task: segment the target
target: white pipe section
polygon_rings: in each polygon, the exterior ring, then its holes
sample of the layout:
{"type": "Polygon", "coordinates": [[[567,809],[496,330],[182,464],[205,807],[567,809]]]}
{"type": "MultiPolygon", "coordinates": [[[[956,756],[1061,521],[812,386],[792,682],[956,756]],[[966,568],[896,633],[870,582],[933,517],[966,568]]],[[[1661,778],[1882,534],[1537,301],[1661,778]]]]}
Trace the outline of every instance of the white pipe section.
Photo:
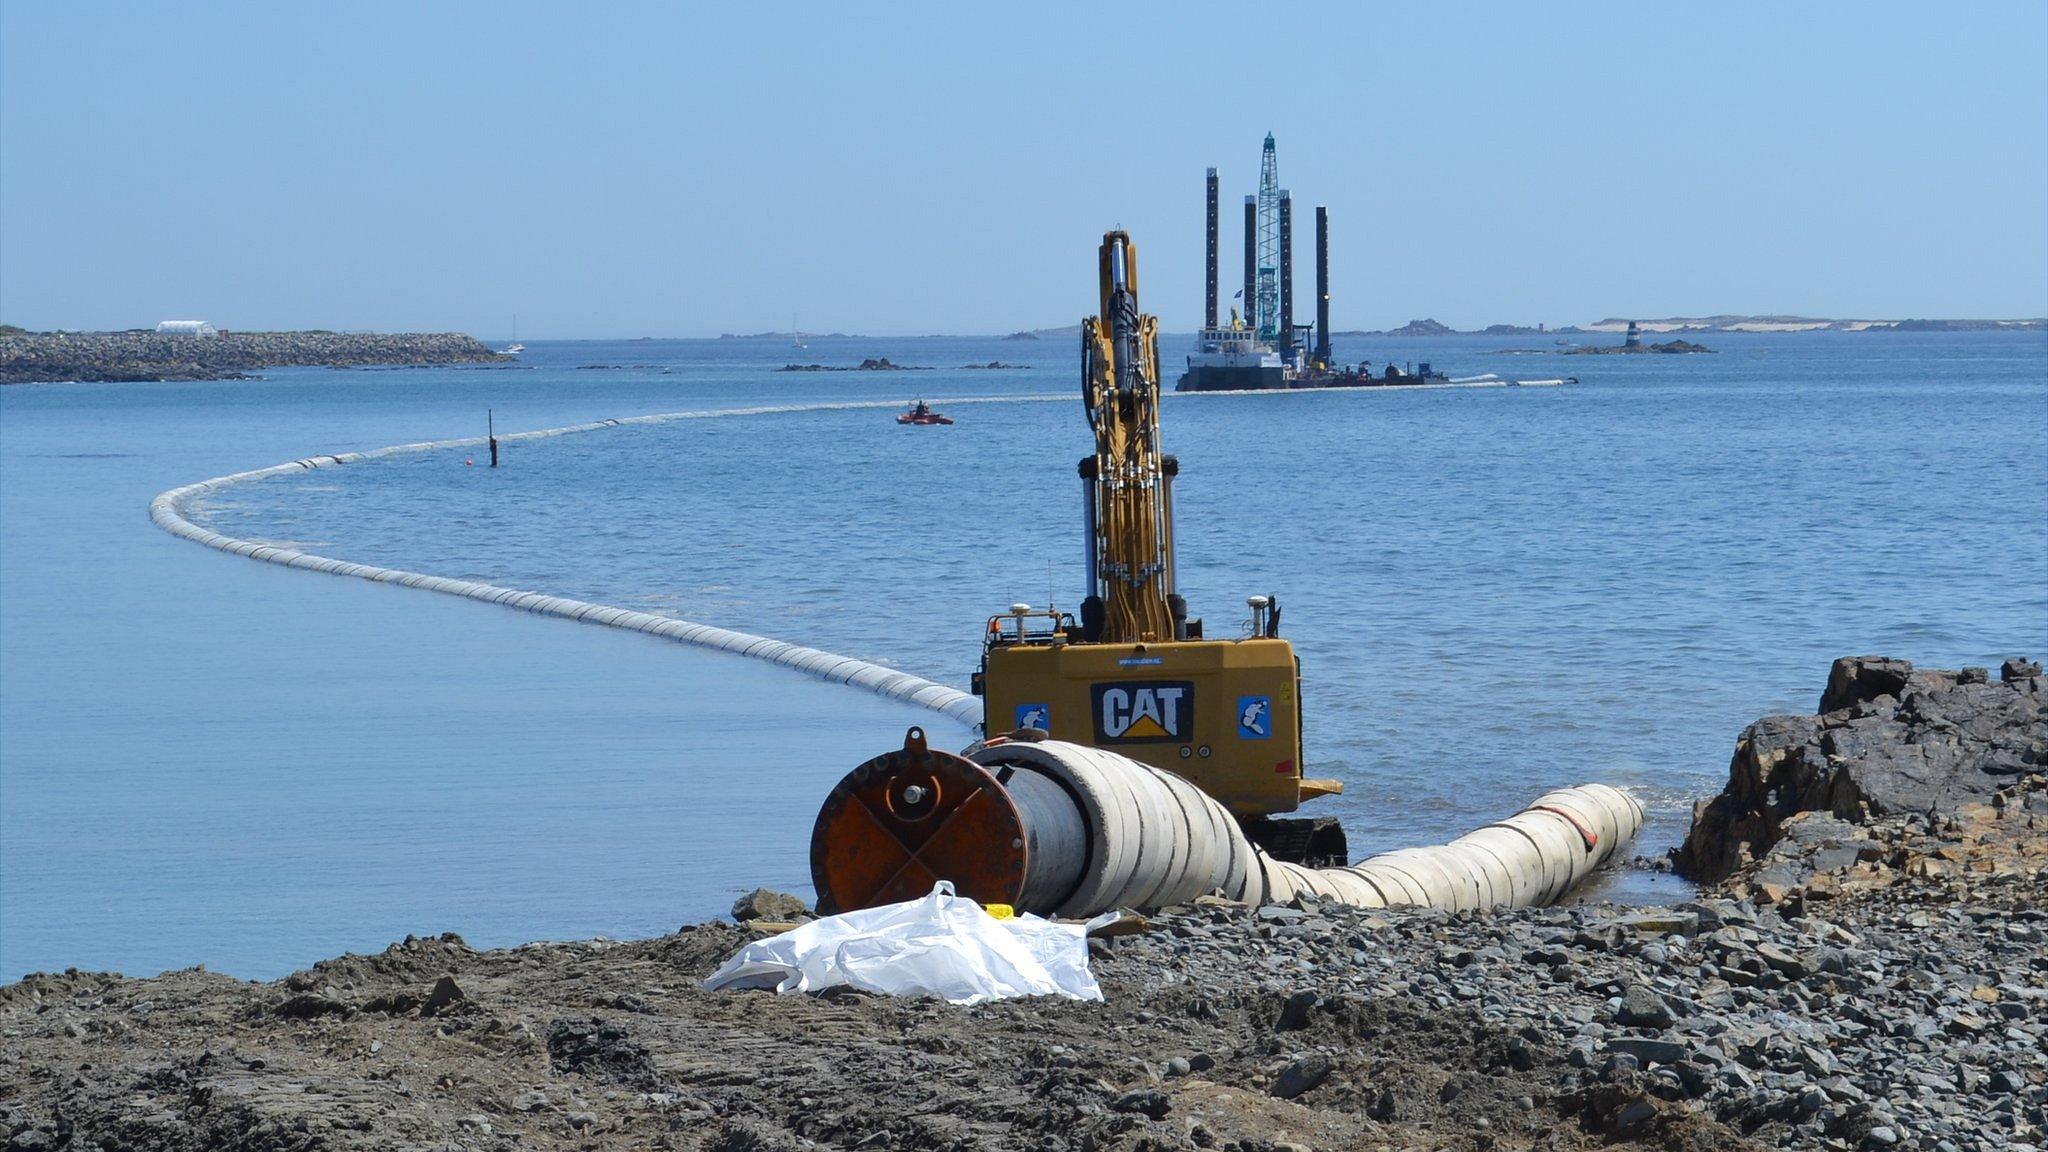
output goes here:
{"type": "MultiPolygon", "coordinates": [[[[230,537],[195,524],[185,513],[190,501],[236,485],[392,456],[488,445],[484,436],[394,445],[367,451],[314,456],[266,468],[212,478],[165,491],[152,499],[149,508],[152,521],[169,533],[215,549],[279,565],[413,587],[521,609],[533,613],[640,632],[691,645],[722,650],[789,667],[832,682],[851,684],[883,696],[922,706],[975,730],[982,720],[982,702],[971,694],[903,672],[849,657],[675,618],[481,583],[343,561],[276,545],[230,537]]],[[[499,435],[500,444],[672,421],[838,410],[897,408],[897,401],[860,401],[687,411],[602,420],[556,428],[499,435]]],[[[948,405],[1070,401],[1071,396],[1064,394],[948,399],[948,405]]]]}
{"type": "MultiPolygon", "coordinates": [[[[1183,902],[1219,888],[1234,899],[1257,903],[1264,890],[1264,874],[1239,826],[1222,805],[1183,777],[1110,752],[1062,741],[1044,740],[982,745],[968,757],[993,771],[1005,767],[1050,778],[1064,790],[1086,830],[1086,857],[1075,885],[1065,892],[1042,893],[1051,906],[1021,909],[1082,918],[1112,907],[1158,907],[1183,902]]],[[[1027,809],[1019,814],[1029,821],[1035,814],[1027,809]]],[[[1042,894],[1027,888],[1025,899],[1042,894]]]]}
{"type": "MultiPolygon", "coordinates": [[[[1174,905],[1215,890],[1246,904],[1285,903],[1299,895],[1364,907],[1434,906],[1457,911],[1551,904],[1628,846],[1640,829],[1645,812],[1635,798],[1609,785],[1591,784],[1548,792],[1520,812],[1443,845],[1385,852],[1348,867],[1316,869],[1273,859],[1253,845],[1224,807],[1184,778],[1114,753],[1066,742],[1013,740],[977,746],[968,757],[993,771],[1012,770],[1011,790],[1027,772],[1052,780],[1062,787],[1071,807],[1055,814],[1046,789],[1031,787],[1032,801],[1019,807],[1029,833],[1040,822],[1079,823],[1085,830],[1085,861],[1033,865],[1033,874],[1076,876],[1065,890],[1051,891],[1042,882],[1028,887],[1019,910],[1081,918],[1118,907],[1142,910],[1174,905]]],[[[1080,845],[1063,831],[1052,843],[1080,845]]]]}

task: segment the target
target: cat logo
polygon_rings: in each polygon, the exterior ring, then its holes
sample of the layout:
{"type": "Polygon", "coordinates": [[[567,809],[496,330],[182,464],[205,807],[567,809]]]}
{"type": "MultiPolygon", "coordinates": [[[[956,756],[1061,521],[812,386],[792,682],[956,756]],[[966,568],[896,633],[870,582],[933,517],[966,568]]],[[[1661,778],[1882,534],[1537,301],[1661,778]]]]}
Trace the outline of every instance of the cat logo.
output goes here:
{"type": "Polygon", "coordinates": [[[1185,681],[1167,682],[1150,681],[1101,684],[1092,687],[1095,736],[1098,743],[1136,743],[1185,741],[1191,732],[1194,713],[1193,683],[1185,681]]]}

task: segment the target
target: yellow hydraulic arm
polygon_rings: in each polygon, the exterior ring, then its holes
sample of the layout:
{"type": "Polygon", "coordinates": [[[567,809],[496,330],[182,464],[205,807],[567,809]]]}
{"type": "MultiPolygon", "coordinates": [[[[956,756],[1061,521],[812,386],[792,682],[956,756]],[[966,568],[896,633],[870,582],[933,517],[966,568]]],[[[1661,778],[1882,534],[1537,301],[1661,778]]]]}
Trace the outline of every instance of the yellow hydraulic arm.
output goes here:
{"type": "Polygon", "coordinates": [[[1139,311],[1136,251],[1127,232],[1110,231],[1099,246],[1099,309],[1082,320],[1082,400],[1094,438],[1093,453],[1081,459],[1087,590],[1077,622],[1065,614],[1013,604],[1007,632],[1001,616],[989,619],[973,690],[983,696],[983,730],[992,737],[1028,730],[1126,755],[1192,780],[1275,846],[1298,832],[1318,846],[1314,855],[1343,856],[1322,833],[1270,819],[1297,810],[1305,798],[1338,790],[1334,782],[1303,780],[1299,664],[1289,643],[1277,635],[1278,607],[1267,597],[1251,597],[1252,624],[1240,637],[1207,639],[1176,588],[1173,491],[1179,462],[1161,450],[1157,323],[1139,311]],[[1050,627],[1033,633],[1027,624],[1050,617],[1050,627]]]}
{"type": "Polygon", "coordinates": [[[1177,463],[1161,452],[1156,318],[1137,311],[1137,253],[1126,231],[1106,232],[1099,252],[1100,312],[1083,321],[1083,399],[1096,440],[1095,455],[1081,462],[1082,477],[1093,481],[1088,507],[1090,552],[1089,595],[1081,615],[1086,640],[1113,643],[1173,640],[1184,625],[1186,610],[1176,593],[1170,482],[1177,463]]]}

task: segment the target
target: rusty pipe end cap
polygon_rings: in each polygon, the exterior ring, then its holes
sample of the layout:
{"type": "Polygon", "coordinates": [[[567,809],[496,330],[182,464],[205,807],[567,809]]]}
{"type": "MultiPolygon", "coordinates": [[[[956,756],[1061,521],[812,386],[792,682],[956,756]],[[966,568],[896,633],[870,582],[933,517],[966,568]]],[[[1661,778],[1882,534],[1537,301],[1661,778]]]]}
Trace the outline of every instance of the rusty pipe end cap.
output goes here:
{"type": "Polygon", "coordinates": [[[817,817],[811,843],[811,867],[819,912],[829,914],[922,898],[941,880],[951,881],[957,893],[981,903],[1017,904],[1028,871],[1027,844],[1020,814],[1000,782],[987,770],[963,757],[929,748],[922,728],[912,727],[901,749],[876,756],[855,768],[830,791],[817,817]]]}

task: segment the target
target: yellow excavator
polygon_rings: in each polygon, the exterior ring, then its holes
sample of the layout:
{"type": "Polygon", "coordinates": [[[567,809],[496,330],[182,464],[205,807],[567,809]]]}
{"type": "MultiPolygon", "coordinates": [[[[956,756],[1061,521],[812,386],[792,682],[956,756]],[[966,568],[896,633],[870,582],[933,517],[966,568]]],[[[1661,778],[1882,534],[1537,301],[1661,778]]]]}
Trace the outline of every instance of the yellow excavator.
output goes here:
{"type": "Polygon", "coordinates": [[[1083,403],[1096,440],[1093,454],[1080,460],[1088,572],[1078,620],[1049,606],[1041,611],[1020,603],[989,620],[974,691],[983,697],[985,734],[1038,731],[1057,739],[1110,750],[1186,777],[1228,807],[1253,841],[1276,858],[1314,865],[1348,862],[1344,836],[1335,819],[1280,819],[1307,800],[1341,791],[1340,782],[1303,778],[1300,662],[1279,632],[1281,605],[1269,595],[1248,597],[1249,619],[1235,636],[1210,638],[1177,591],[1172,491],[1179,464],[1160,444],[1157,318],[1139,312],[1137,254],[1127,232],[1107,232],[1099,249],[1099,312],[1083,321],[1083,403]]]}
{"type": "Polygon", "coordinates": [[[1280,606],[1269,596],[1248,597],[1249,619],[1237,636],[1209,638],[1176,589],[1172,486],[1179,464],[1161,449],[1156,320],[1138,311],[1136,253],[1127,233],[1113,230],[1100,245],[1100,310],[1083,322],[1083,398],[1096,450],[1080,462],[1089,572],[1079,616],[1020,603],[988,620],[974,690],[982,697],[984,739],[959,755],[930,747],[921,728],[910,728],[901,747],[865,761],[840,780],[822,803],[811,837],[811,871],[821,913],[916,900],[943,882],[980,903],[1079,919],[1116,907],[1162,908],[1212,891],[1245,903],[1285,902],[1298,893],[1365,907],[1428,905],[1460,910],[1550,903],[1627,845],[1642,823],[1641,805],[1604,784],[1552,791],[1519,813],[1442,846],[1383,853],[1352,866],[1336,820],[1288,817],[1306,801],[1341,791],[1339,783],[1302,777],[1302,700],[1298,659],[1279,634],[1280,606]]]}

